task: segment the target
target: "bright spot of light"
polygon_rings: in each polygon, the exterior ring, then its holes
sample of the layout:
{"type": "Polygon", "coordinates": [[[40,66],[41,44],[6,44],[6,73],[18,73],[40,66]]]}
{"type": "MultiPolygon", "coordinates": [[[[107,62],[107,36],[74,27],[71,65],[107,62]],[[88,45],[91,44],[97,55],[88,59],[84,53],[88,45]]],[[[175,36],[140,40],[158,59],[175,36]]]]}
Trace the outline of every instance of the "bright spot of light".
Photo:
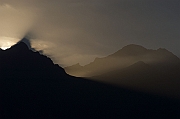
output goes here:
{"type": "Polygon", "coordinates": [[[18,39],[17,38],[5,37],[0,37],[0,48],[3,50],[5,50],[9,48],[13,45],[17,43],[18,41],[18,39]]]}

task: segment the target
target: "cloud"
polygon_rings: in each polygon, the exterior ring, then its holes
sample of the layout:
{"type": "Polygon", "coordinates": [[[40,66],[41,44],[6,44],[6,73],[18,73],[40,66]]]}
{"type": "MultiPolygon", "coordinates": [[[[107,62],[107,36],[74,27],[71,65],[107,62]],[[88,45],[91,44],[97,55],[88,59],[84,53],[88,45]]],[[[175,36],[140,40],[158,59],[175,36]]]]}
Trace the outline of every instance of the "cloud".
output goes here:
{"type": "Polygon", "coordinates": [[[30,30],[33,25],[34,19],[35,17],[32,12],[29,11],[31,10],[24,10],[20,8],[17,8],[12,5],[7,3],[4,3],[0,5],[0,36],[10,37],[21,38],[22,38],[24,34],[28,31],[30,30]]]}
{"type": "Polygon", "coordinates": [[[19,0],[14,1],[10,0],[1,0],[0,5],[0,36],[13,37],[21,38],[27,34],[30,34],[31,39],[33,46],[39,50],[44,50],[44,53],[48,54],[60,64],[65,65],[70,65],[74,63],[83,62],[82,64],[88,63],[97,56],[104,56],[114,52],[126,45],[132,43],[139,44],[149,48],[153,48],[164,47],[178,54],[179,40],[180,22],[178,1],[174,0],[172,1],[166,0],[162,1],[146,0],[139,0],[135,1],[131,0],[76,0],[33,0],[29,1],[19,0]]]}

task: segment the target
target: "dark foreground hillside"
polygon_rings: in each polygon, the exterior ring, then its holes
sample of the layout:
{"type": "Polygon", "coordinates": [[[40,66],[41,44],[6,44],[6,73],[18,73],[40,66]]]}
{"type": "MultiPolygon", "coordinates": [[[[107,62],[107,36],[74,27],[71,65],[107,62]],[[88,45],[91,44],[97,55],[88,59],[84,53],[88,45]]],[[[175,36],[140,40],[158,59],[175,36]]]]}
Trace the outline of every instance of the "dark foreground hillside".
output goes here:
{"type": "Polygon", "coordinates": [[[78,78],[67,75],[63,69],[57,65],[54,65],[52,61],[45,56],[41,55],[37,52],[34,52],[28,49],[24,42],[20,42],[6,51],[0,51],[0,119],[40,119],[44,118],[55,119],[66,119],[70,118],[75,119],[91,119],[95,118],[102,119],[139,118],[144,118],[148,119],[161,118],[166,119],[164,118],[174,119],[172,118],[180,119],[180,101],[163,97],[137,92],[115,87],[108,85],[80,78],[78,78]]]}

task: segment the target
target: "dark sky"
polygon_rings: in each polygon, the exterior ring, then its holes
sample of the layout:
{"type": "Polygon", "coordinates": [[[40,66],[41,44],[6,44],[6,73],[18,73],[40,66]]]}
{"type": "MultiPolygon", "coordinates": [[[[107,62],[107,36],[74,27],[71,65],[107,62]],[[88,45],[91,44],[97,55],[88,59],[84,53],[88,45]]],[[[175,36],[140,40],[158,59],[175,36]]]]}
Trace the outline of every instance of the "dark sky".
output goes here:
{"type": "Polygon", "coordinates": [[[63,66],[74,64],[79,62],[82,65],[93,61],[95,57],[100,57],[108,55],[120,49],[124,46],[130,44],[138,44],[150,49],[165,48],[177,55],[180,56],[180,4],[180,0],[13,0],[0,0],[0,43],[1,47],[4,45],[8,45],[16,42],[28,33],[31,37],[32,45],[39,50],[44,50],[44,53],[49,55],[57,63],[63,66]]]}

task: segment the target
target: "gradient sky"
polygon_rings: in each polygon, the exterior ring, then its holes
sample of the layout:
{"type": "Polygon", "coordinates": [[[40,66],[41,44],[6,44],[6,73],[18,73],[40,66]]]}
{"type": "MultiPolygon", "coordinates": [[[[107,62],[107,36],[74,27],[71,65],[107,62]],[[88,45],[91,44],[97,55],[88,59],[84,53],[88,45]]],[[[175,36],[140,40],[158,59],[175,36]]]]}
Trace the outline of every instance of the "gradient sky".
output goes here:
{"type": "Polygon", "coordinates": [[[124,46],[130,44],[138,44],[150,49],[165,48],[169,50],[180,57],[180,0],[0,0],[0,47],[6,47],[15,43],[27,34],[31,38],[32,46],[39,50],[43,50],[45,54],[49,55],[53,59],[55,63],[58,63],[62,66],[72,65],[78,62],[83,65],[94,60],[95,57],[100,57],[108,55],[115,52],[124,46]]]}

